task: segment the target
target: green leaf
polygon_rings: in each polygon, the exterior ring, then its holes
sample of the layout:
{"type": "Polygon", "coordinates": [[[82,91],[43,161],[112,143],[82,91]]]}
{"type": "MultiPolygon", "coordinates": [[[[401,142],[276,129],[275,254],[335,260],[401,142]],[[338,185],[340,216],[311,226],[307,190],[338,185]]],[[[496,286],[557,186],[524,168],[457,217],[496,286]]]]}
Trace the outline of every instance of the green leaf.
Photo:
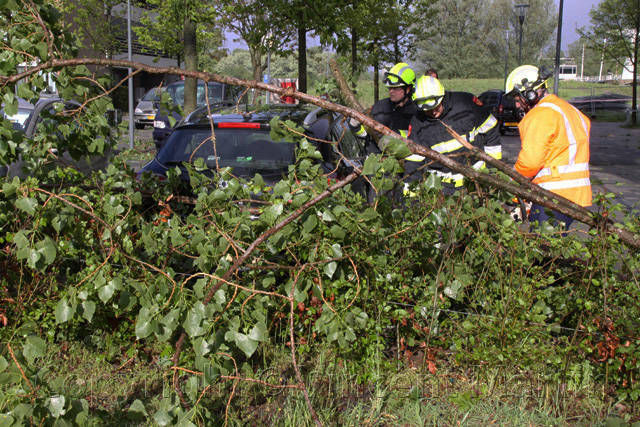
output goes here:
{"type": "Polygon", "coordinates": [[[268,207],[264,209],[262,217],[268,222],[272,222],[276,220],[282,213],[284,209],[284,205],[281,203],[276,203],[276,204],[269,206],[268,207]]]}
{"type": "Polygon", "coordinates": [[[2,372],[8,367],[8,363],[6,359],[2,356],[0,356],[0,372],[2,372]]]}
{"type": "Polygon", "coordinates": [[[0,427],[9,427],[14,425],[15,419],[9,415],[7,414],[0,414],[0,427]]]}
{"type": "Polygon", "coordinates": [[[308,233],[310,233],[317,226],[318,220],[317,216],[313,213],[307,217],[303,224],[303,229],[308,233]]]}
{"type": "Polygon", "coordinates": [[[325,265],[323,270],[326,275],[330,278],[332,278],[337,268],[337,262],[333,261],[326,264],[325,265]]]}
{"type": "Polygon", "coordinates": [[[114,292],[114,286],[113,282],[110,281],[103,286],[98,290],[98,295],[100,299],[103,303],[107,303],[109,299],[113,296],[114,292]]]}
{"type": "Polygon", "coordinates": [[[144,306],[140,311],[136,323],[135,330],[137,339],[142,339],[147,337],[153,333],[156,328],[156,324],[153,320],[149,309],[144,306]]]}
{"type": "Polygon", "coordinates": [[[62,415],[64,415],[66,411],[64,410],[65,404],[65,396],[53,396],[48,399],[47,406],[52,417],[58,418],[62,415]]]}
{"type": "Polygon", "coordinates": [[[131,405],[126,415],[127,419],[132,420],[138,420],[148,416],[145,408],[143,403],[137,398],[131,405]]]}
{"type": "Polygon", "coordinates": [[[373,155],[369,155],[366,159],[363,166],[362,173],[364,175],[371,175],[375,174],[376,168],[377,167],[375,167],[379,160],[379,156],[373,155]]]}
{"type": "Polygon", "coordinates": [[[3,183],[2,190],[5,196],[11,196],[16,193],[16,192],[19,187],[19,182],[17,177],[11,182],[7,182],[3,183]]]}
{"type": "Polygon", "coordinates": [[[91,322],[94,314],[95,313],[96,305],[93,301],[84,301],[84,302],[80,304],[81,310],[82,308],[82,312],[81,316],[89,322],[91,322]]]}
{"type": "Polygon", "coordinates": [[[32,198],[25,197],[25,198],[18,199],[15,204],[16,207],[30,215],[33,215],[35,212],[35,208],[38,204],[36,199],[32,198]]]}
{"type": "Polygon", "coordinates": [[[190,337],[193,338],[203,334],[206,331],[201,326],[202,321],[205,316],[205,307],[202,303],[198,301],[192,308],[188,313],[184,325],[185,330],[190,337]]]}
{"type": "Polygon", "coordinates": [[[336,238],[340,239],[344,239],[346,237],[346,233],[345,229],[337,225],[333,225],[330,230],[331,234],[336,238]]]}
{"type": "Polygon", "coordinates": [[[341,257],[343,256],[343,252],[340,245],[337,243],[336,243],[331,246],[331,247],[334,257],[341,257]]]}
{"type": "Polygon", "coordinates": [[[235,342],[239,349],[243,351],[248,358],[254,353],[258,346],[259,342],[249,338],[246,334],[236,333],[235,342]]]}
{"type": "MultiPolygon", "coordinates": [[[[153,417],[155,421],[159,426],[163,427],[169,425],[173,423],[173,418],[164,408],[160,408],[154,415],[153,417]]],[[[163,399],[163,401],[166,400],[168,401],[170,399],[163,399]]]]}
{"type": "Polygon", "coordinates": [[[259,323],[255,324],[248,336],[250,339],[261,342],[266,340],[267,334],[267,329],[266,325],[262,322],[257,322],[259,323]]]}
{"type": "Polygon", "coordinates": [[[27,336],[26,342],[23,349],[23,355],[32,365],[35,359],[44,356],[46,352],[46,342],[39,337],[34,335],[27,336]]]}
{"type": "Polygon", "coordinates": [[[70,320],[73,316],[75,312],[75,308],[68,305],[66,298],[61,299],[55,307],[54,313],[56,318],[56,324],[64,323],[70,320]]]}

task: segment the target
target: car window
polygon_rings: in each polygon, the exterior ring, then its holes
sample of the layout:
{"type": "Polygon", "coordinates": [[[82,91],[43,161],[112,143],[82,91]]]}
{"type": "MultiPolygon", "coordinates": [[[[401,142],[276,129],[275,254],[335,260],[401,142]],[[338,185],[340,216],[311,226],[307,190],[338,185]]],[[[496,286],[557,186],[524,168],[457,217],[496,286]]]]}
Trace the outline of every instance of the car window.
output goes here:
{"type": "MultiPolygon", "coordinates": [[[[208,94],[203,83],[197,86],[196,100],[197,98],[197,106],[200,107],[206,105],[206,100],[207,94],[210,103],[215,103],[223,100],[223,85],[216,83],[209,83],[208,88],[208,94]]],[[[167,87],[168,94],[169,93],[174,104],[179,105],[184,105],[185,88],[184,84],[180,84],[167,87]]]]}
{"type": "Polygon", "coordinates": [[[160,162],[166,164],[178,164],[184,162],[192,162],[198,158],[202,158],[208,166],[215,168],[217,159],[219,167],[229,167],[256,170],[276,171],[281,172],[287,170],[288,166],[295,162],[295,147],[293,143],[281,142],[274,142],[271,138],[269,132],[255,129],[216,129],[215,134],[216,141],[215,145],[209,129],[178,129],[170,136],[157,157],[160,162]]]}
{"type": "Polygon", "coordinates": [[[18,130],[25,131],[28,120],[34,110],[33,109],[19,108],[15,115],[7,116],[6,117],[13,125],[14,130],[18,130]]]}
{"type": "MultiPolygon", "coordinates": [[[[208,95],[209,103],[214,103],[219,102],[223,100],[222,86],[209,84],[208,87],[208,95]]],[[[197,106],[203,106],[207,103],[205,102],[207,94],[204,85],[198,85],[197,90],[197,106]]]]}
{"type": "MultiPolygon", "coordinates": [[[[358,138],[356,138],[346,125],[347,124],[340,119],[335,122],[330,134],[331,140],[338,143],[338,147],[345,157],[350,158],[358,158],[364,156],[363,149],[358,138]]],[[[337,160],[341,157],[335,151],[335,145],[332,145],[335,156],[335,160],[337,160]]]]}
{"type": "Polygon", "coordinates": [[[161,98],[161,92],[165,90],[164,88],[153,88],[147,92],[141,100],[142,101],[159,101],[161,98]]]}

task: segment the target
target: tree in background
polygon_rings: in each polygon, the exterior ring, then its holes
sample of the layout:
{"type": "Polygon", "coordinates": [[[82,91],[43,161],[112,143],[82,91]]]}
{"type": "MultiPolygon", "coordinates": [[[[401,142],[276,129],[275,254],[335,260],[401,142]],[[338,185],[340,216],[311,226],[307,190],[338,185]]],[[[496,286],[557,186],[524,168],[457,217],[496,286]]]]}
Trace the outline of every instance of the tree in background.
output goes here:
{"type": "Polygon", "coordinates": [[[603,75],[604,74],[616,69],[620,65],[608,58],[604,57],[602,50],[594,49],[588,45],[586,39],[581,39],[574,42],[568,46],[568,51],[567,55],[575,60],[578,75],[589,76],[600,76],[601,70],[603,75]]]}
{"type": "MultiPolygon", "coordinates": [[[[510,71],[518,65],[518,55],[510,52],[518,52],[520,25],[514,9],[516,1],[512,0],[440,0],[435,3],[427,2],[418,3],[417,11],[421,18],[415,21],[420,34],[416,59],[419,64],[437,69],[441,75],[449,78],[492,77],[503,76],[505,67],[505,54],[508,47],[509,53],[507,67],[510,71]],[[509,30],[509,45],[506,44],[506,34],[509,30]]],[[[545,48],[555,42],[554,33],[557,21],[557,12],[553,0],[530,0],[526,18],[523,26],[522,63],[539,63],[542,58],[545,48]]]]}
{"type": "Polygon", "coordinates": [[[239,36],[235,41],[242,40],[247,44],[251,60],[252,77],[253,81],[260,81],[266,66],[263,62],[263,55],[269,52],[282,55],[291,52],[287,49],[294,35],[295,28],[291,26],[289,22],[279,15],[268,12],[266,5],[262,1],[240,0],[220,0],[223,7],[221,16],[224,24],[230,31],[239,36]]]}
{"type": "MultiPolygon", "coordinates": [[[[198,52],[204,49],[209,52],[222,43],[221,29],[217,21],[217,14],[218,5],[210,1],[186,0],[146,0],[147,5],[156,6],[144,14],[140,21],[143,25],[134,29],[143,45],[162,50],[176,57],[179,64],[182,57],[187,71],[198,71],[198,52]]],[[[189,113],[195,109],[197,102],[196,98],[197,82],[192,78],[186,78],[185,83],[184,113],[189,113]]]]}
{"type": "Polygon", "coordinates": [[[73,0],[75,1],[64,0],[59,3],[60,10],[65,18],[65,23],[78,40],[84,42],[84,47],[89,48],[107,58],[111,58],[113,54],[118,53],[120,44],[116,38],[126,36],[126,28],[112,25],[111,19],[113,8],[122,2],[119,0],[73,0]]]}
{"type": "Polygon", "coordinates": [[[345,27],[344,14],[347,8],[354,1],[336,0],[328,0],[317,2],[308,2],[300,0],[264,0],[265,7],[274,16],[279,16],[283,19],[278,21],[288,27],[291,25],[296,29],[298,58],[298,91],[307,92],[308,83],[307,70],[307,35],[310,33],[319,38],[321,46],[335,46],[340,43],[340,39],[345,37],[345,27]]]}
{"type": "Polygon", "coordinates": [[[640,5],[637,0],[603,0],[590,11],[591,21],[591,26],[577,30],[582,37],[586,39],[588,46],[594,50],[604,52],[604,57],[613,60],[632,73],[632,124],[637,125],[637,60],[639,49],[638,38],[640,31],[640,5]]]}
{"type": "MultiPolygon", "coordinates": [[[[412,62],[412,56],[416,46],[417,35],[412,29],[415,23],[416,15],[412,9],[413,0],[372,0],[359,3],[354,13],[358,18],[358,26],[352,25],[351,40],[352,70],[357,70],[356,63],[361,63],[360,69],[364,69],[369,66],[373,66],[374,92],[374,101],[379,100],[379,79],[381,66],[392,65],[399,62],[412,62]],[[358,59],[355,53],[358,46],[360,54],[358,59]]],[[[423,0],[425,2],[430,3],[436,0],[423,0]]]]}
{"type": "MultiPolygon", "coordinates": [[[[221,59],[214,67],[212,71],[218,74],[240,78],[249,80],[253,79],[251,64],[251,55],[249,51],[245,49],[235,49],[232,54],[221,59]]],[[[325,77],[328,57],[329,54],[320,47],[313,47],[308,50],[309,63],[308,64],[308,73],[311,81],[320,81],[325,77]]],[[[276,56],[272,58],[271,65],[271,73],[273,77],[277,77],[288,78],[295,75],[298,70],[294,55],[287,56],[276,56]]]]}

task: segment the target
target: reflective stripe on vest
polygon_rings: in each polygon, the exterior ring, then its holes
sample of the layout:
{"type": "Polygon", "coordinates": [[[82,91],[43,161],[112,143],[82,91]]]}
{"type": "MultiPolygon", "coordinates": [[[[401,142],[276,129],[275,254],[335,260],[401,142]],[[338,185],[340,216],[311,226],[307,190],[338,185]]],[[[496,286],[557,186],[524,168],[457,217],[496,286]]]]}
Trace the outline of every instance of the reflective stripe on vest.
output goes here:
{"type": "Polygon", "coordinates": [[[497,145],[499,146],[485,146],[484,149],[485,153],[496,159],[501,160],[502,158],[502,149],[501,145],[497,145]]]}
{"type": "MultiPolygon", "coordinates": [[[[569,149],[569,165],[574,165],[577,151],[577,142],[570,123],[568,118],[562,109],[558,106],[552,103],[544,102],[539,104],[538,103],[538,107],[544,107],[551,108],[560,114],[564,119],[567,136],[570,144],[569,149]]],[[[582,117],[582,115],[578,114],[582,123],[585,135],[589,134],[587,125],[582,117]]],[[[572,105],[571,107],[575,109],[572,105]]]]}
{"type": "Polygon", "coordinates": [[[538,178],[544,176],[553,175],[554,169],[559,174],[565,174],[569,173],[578,172],[589,171],[589,163],[577,163],[579,164],[567,165],[555,166],[541,169],[535,177],[538,178]]]}
{"type": "Polygon", "coordinates": [[[540,187],[550,191],[582,187],[590,186],[590,178],[581,178],[579,179],[556,181],[537,183],[540,187]]]}
{"type": "Polygon", "coordinates": [[[406,161],[419,162],[425,160],[425,157],[415,154],[413,154],[405,158],[406,161]]]}

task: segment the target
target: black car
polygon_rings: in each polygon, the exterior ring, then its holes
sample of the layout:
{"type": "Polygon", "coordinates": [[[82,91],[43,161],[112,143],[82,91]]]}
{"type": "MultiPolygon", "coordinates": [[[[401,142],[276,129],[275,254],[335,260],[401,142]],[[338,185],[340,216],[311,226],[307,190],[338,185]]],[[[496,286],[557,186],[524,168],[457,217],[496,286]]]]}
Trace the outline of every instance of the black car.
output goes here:
{"type": "MultiPolygon", "coordinates": [[[[208,82],[208,90],[205,90],[205,86],[204,82],[198,82],[197,91],[197,107],[207,106],[207,94],[209,105],[217,105],[222,102],[229,104],[235,103],[241,93],[238,87],[216,82],[208,82]]],[[[159,149],[173,130],[167,113],[160,108],[156,108],[155,117],[153,122],[154,128],[152,134],[155,146],[159,149]]],[[[172,103],[177,106],[184,106],[184,81],[177,81],[167,86],[164,91],[169,94],[172,103]]],[[[183,117],[179,114],[173,111],[172,115],[176,120],[177,124],[183,117]]]]}
{"type": "MultiPolygon", "coordinates": [[[[367,154],[366,142],[354,136],[347,123],[340,114],[306,105],[273,104],[260,106],[241,107],[245,112],[240,112],[236,106],[218,108],[209,115],[207,107],[199,108],[177,125],[160,149],[153,160],[138,171],[138,178],[148,171],[161,179],[165,178],[169,169],[177,167],[182,171],[180,176],[188,189],[189,175],[184,163],[193,163],[200,158],[211,172],[223,168],[233,168],[233,175],[244,178],[253,178],[255,174],[260,174],[267,185],[273,185],[288,174],[289,166],[296,162],[296,147],[293,143],[272,140],[270,133],[270,121],[275,117],[292,121],[303,128],[311,143],[315,144],[322,156],[320,162],[329,179],[340,179],[353,171],[353,167],[361,167],[367,154]],[[341,156],[337,150],[341,151],[347,159],[340,162],[341,156]],[[212,121],[215,134],[215,148],[212,136],[212,121]],[[323,141],[338,141],[337,146],[323,141]]],[[[368,193],[367,183],[363,177],[352,183],[352,189],[366,197],[368,193]]]]}
{"type": "Polygon", "coordinates": [[[489,109],[494,117],[498,120],[500,133],[502,136],[508,131],[518,131],[517,127],[523,115],[517,108],[514,101],[506,96],[505,97],[505,92],[499,89],[491,89],[480,94],[478,97],[485,107],[489,109]]]}
{"type": "MultiPolygon", "coordinates": [[[[63,100],[56,96],[51,97],[43,97],[37,100],[35,104],[23,99],[18,98],[18,108],[17,113],[10,115],[0,108],[0,117],[5,117],[13,124],[13,129],[23,133],[27,141],[33,139],[37,134],[39,125],[46,121],[54,121],[56,117],[75,114],[83,109],[83,105],[74,100],[63,100]]],[[[110,149],[101,156],[82,157],[78,160],[73,159],[67,151],[62,153],[54,152],[58,157],[57,163],[73,167],[85,175],[89,175],[94,171],[105,170],[109,163],[110,149]]],[[[27,174],[23,168],[26,162],[19,160],[8,165],[0,165],[0,176],[27,178],[27,174]]]]}

